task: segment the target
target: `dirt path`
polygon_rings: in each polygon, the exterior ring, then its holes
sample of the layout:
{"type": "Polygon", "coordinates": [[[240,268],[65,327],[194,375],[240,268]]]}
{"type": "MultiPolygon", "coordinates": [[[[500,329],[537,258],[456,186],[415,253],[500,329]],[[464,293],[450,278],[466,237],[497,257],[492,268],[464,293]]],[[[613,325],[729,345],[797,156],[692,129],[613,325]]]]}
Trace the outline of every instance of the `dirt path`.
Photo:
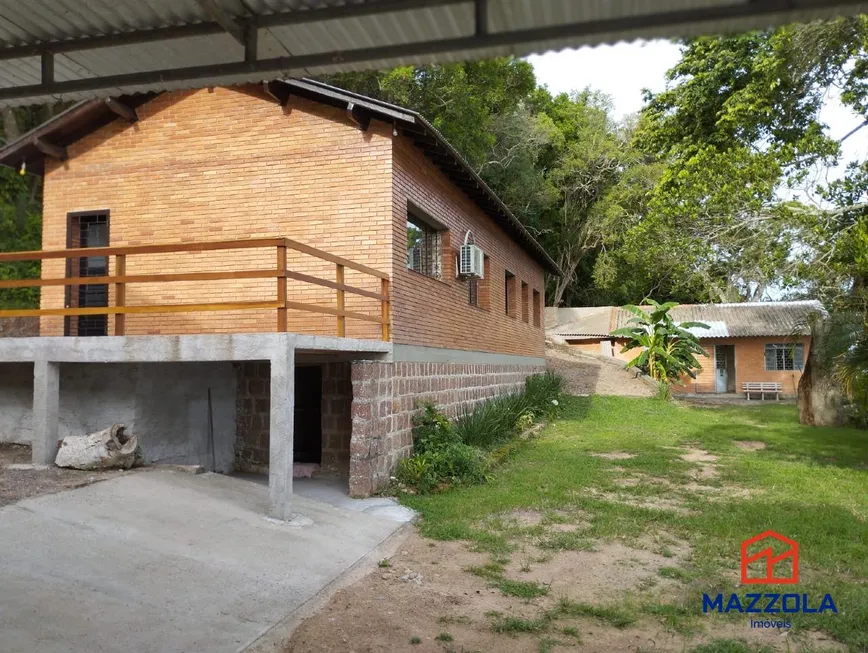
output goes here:
{"type": "Polygon", "coordinates": [[[283,653],[387,653],[405,651],[416,653],[487,652],[507,653],[580,650],[584,653],[630,652],[681,653],[718,639],[744,639],[752,646],[767,646],[770,651],[802,651],[804,645],[830,651],[846,649],[811,631],[799,644],[783,639],[778,631],[748,630],[743,621],[714,620],[695,632],[682,634],[667,626],[664,620],[638,614],[631,623],[618,623],[619,612],[608,613],[604,607],[625,591],[639,597],[678,592],[678,582],[661,577],[661,570],[670,570],[690,557],[690,548],[682,543],[668,544],[648,539],[635,546],[614,542],[598,542],[592,551],[565,551],[542,554],[535,546],[514,555],[504,567],[505,577],[524,583],[537,583],[548,590],[546,595],[529,598],[508,595],[484,574],[493,562],[488,554],[472,551],[466,542],[428,540],[414,531],[388,563],[389,567],[377,568],[360,581],[338,592],[321,611],[299,625],[283,653]],[[595,616],[590,605],[602,608],[595,616]]]}
{"type": "Polygon", "coordinates": [[[654,395],[653,389],[624,369],[622,363],[614,361],[607,361],[578,352],[571,352],[562,347],[547,347],[547,364],[550,369],[562,375],[565,379],[567,392],[576,395],[596,394],[645,397],[654,395]]]}

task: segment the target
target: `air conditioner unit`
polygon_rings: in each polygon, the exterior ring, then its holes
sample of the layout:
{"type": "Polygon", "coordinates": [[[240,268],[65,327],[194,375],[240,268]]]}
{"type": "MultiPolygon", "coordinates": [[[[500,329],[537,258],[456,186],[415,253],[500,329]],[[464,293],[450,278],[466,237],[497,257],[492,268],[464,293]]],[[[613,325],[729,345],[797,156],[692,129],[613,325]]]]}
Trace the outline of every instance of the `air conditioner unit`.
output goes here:
{"type": "Polygon", "coordinates": [[[468,277],[481,279],[484,278],[484,253],[478,246],[471,244],[461,245],[459,259],[459,274],[464,277],[468,277]]]}

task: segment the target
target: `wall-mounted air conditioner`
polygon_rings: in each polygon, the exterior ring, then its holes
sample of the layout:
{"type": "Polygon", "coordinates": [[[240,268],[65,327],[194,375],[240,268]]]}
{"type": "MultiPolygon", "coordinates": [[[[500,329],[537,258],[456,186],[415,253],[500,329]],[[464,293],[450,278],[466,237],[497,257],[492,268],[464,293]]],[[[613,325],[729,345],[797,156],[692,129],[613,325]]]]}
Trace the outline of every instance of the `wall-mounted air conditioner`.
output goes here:
{"type": "Polygon", "coordinates": [[[476,278],[480,279],[484,278],[484,253],[478,246],[471,244],[465,244],[460,247],[459,262],[459,274],[463,277],[476,278]]]}

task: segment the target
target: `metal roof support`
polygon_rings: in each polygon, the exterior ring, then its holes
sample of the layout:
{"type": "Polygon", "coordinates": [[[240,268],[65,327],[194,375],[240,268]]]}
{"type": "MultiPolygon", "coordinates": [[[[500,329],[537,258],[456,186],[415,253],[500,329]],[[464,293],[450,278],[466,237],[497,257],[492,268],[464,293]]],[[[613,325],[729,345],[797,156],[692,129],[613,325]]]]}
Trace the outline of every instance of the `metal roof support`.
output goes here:
{"type": "MultiPolygon", "coordinates": [[[[161,41],[212,35],[229,32],[241,45],[245,43],[241,24],[231,17],[213,0],[196,0],[200,7],[212,17],[214,21],[133,31],[0,48],[0,60],[38,56],[47,47],[56,53],[62,53],[161,41]],[[208,7],[215,9],[222,17],[220,23],[208,7]]],[[[355,18],[393,12],[465,3],[469,0],[381,0],[371,3],[349,4],[318,9],[297,10],[243,18],[257,28],[263,28],[293,25],[347,18],[355,18]]]]}
{"type": "Polygon", "coordinates": [[[258,55],[258,28],[253,24],[248,22],[244,26],[244,58],[245,62],[251,64],[256,62],[258,55]]]}
{"type": "Polygon", "coordinates": [[[54,83],[54,56],[52,52],[48,50],[43,50],[40,55],[41,59],[41,81],[42,85],[54,83]]]}
{"type": "Polygon", "coordinates": [[[245,31],[241,24],[234,17],[230,15],[214,0],[195,0],[196,4],[222,28],[226,32],[230,34],[236,41],[242,45],[246,45],[245,31]]]}
{"type": "Polygon", "coordinates": [[[478,37],[488,33],[488,5],[487,0],[475,0],[475,4],[474,8],[475,12],[475,32],[478,37]]]}
{"type": "MultiPolygon", "coordinates": [[[[368,47],[338,52],[330,51],[301,55],[292,55],[248,62],[216,64],[84,78],[52,83],[0,88],[0,101],[43,95],[56,95],[121,87],[142,86],[180,81],[184,82],[257,73],[268,75],[292,74],[303,70],[332,65],[338,62],[345,64],[462,51],[470,51],[540,42],[563,40],[640,29],[648,30],[692,23],[702,23],[713,25],[715,21],[772,14],[789,9],[821,8],[827,0],[756,0],[752,2],[742,1],[700,8],[680,9],[639,16],[627,16],[589,22],[569,23],[535,28],[497,32],[420,42],[368,47]]],[[[372,9],[388,3],[395,12],[396,6],[427,5],[419,0],[385,1],[371,4],[349,5],[329,9],[297,11],[279,18],[280,14],[254,19],[257,27],[300,22],[299,16],[304,17],[304,22],[323,18],[325,14],[341,17],[337,10],[347,11],[355,7],[372,9]]],[[[49,47],[57,54],[66,42],[42,44],[40,50],[49,47]]],[[[865,0],[835,0],[838,5],[855,5],[865,0]]],[[[20,52],[21,48],[0,49],[0,59],[7,58],[11,50],[20,52]]],[[[457,0],[432,0],[438,4],[451,4],[457,0]]],[[[106,45],[121,44],[110,40],[106,45]]]]}

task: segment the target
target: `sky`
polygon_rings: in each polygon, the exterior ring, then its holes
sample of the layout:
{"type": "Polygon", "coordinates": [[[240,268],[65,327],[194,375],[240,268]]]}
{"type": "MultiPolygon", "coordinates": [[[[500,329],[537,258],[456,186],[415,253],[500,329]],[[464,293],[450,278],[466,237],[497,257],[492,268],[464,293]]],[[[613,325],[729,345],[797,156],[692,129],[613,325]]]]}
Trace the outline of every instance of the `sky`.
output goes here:
{"type": "MultiPolygon", "coordinates": [[[[602,91],[610,96],[613,102],[616,117],[621,118],[641,110],[643,87],[657,93],[666,87],[665,72],[679,60],[679,46],[668,41],[656,40],[596,46],[532,56],[527,59],[534,67],[538,82],[547,85],[553,93],[581,90],[586,87],[602,91]]],[[[821,118],[829,127],[828,133],[834,138],[841,138],[860,123],[860,119],[831,96],[821,113],[821,118]]],[[[846,161],[865,158],[868,151],[868,126],[844,142],[842,162],[837,168],[818,170],[816,174],[819,181],[830,180],[841,175],[846,161]]],[[[790,195],[807,200],[804,194],[796,192],[790,195]]]]}

